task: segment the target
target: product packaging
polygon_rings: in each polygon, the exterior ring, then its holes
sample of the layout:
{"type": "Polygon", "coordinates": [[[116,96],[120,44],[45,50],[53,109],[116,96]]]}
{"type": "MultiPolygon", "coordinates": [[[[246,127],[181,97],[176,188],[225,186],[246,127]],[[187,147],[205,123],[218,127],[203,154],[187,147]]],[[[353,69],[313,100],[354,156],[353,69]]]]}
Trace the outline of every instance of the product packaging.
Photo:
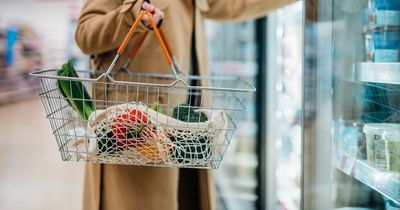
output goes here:
{"type": "Polygon", "coordinates": [[[382,63],[398,62],[400,61],[399,57],[400,47],[400,26],[372,26],[366,27],[365,32],[365,40],[366,58],[367,62],[384,62],[382,63]]]}
{"type": "Polygon", "coordinates": [[[400,171],[400,131],[385,131],[384,133],[383,131],[382,139],[384,140],[385,144],[386,155],[387,167],[387,171],[389,172],[393,172],[399,175],[400,171]]]}
{"type": "Polygon", "coordinates": [[[369,25],[400,25],[400,0],[370,0],[368,6],[368,21],[369,25]]]}
{"type": "Polygon", "coordinates": [[[367,156],[367,160],[368,164],[372,166],[381,171],[386,171],[387,167],[386,159],[385,142],[382,138],[383,132],[388,131],[396,131],[400,130],[400,124],[380,123],[369,123],[364,125],[363,131],[366,135],[367,156]]]}

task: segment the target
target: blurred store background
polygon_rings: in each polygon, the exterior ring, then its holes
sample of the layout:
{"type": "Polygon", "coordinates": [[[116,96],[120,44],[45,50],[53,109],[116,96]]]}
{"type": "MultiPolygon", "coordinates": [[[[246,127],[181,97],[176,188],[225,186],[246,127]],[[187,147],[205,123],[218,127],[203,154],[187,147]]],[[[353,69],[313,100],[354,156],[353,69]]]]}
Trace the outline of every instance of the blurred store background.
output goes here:
{"type": "Polygon", "coordinates": [[[258,90],[249,100],[248,112],[243,117],[238,129],[224,158],[224,163],[215,173],[218,192],[218,209],[227,210],[286,209],[300,209],[301,163],[301,98],[302,46],[302,6],[299,2],[273,12],[266,18],[248,22],[223,24],[209,21],[207,27],[212,72],[216,74],[228,74],[237,75],[256,86],[258,90]]]}
{"type": "MultiPolygon", "coordinates": [[[[213,75],[222,74],[236,75],[256,86],[258,91],[249,97],[248,111],[241,118],[238,129],[219,169],[214,171],[217,194],[217,210],[296,210],[301,209],[382,210],[400,210],[400,146],[399,141],[400,131],[389,130],[389,124],[399,124],[400,17],[400,0],[303,0],[270,13],[267,17],[252,21],[229,23],[207,21],[206,25],[211,71],[213,75]]],[[[35,82],[27,73],[37,70],[57,68],[69,58],[74,59],[77,70],[89,67],[89,58],[81,53],[74,41],[74,32],[82,0],[1,0],[0,5],[0,120],[0,210],[27,209],[31,210],[80,209],[82,201],[83,163],[62,162],[40,100],[35,94],[35,82]]]]}
{"type": "MultiPolygon", "coordinates": [[[[0,172],[0,209],[79,209],[82,201],[83,165],[78,163],[61,162],[40,101],[35,95],[35,81],[26,74],[35,70],[57,68],[69,58],[73,58],[78,69],[87,69],[89,58],[81,53],[74,41],[74,34],[77,18],[79,14],[81,1],[24,0],[0,1],[0,116],[7,121],[0,121],[0,127],[3,132],[0,136],[0,162],[3,168],[0,172]],[[42,170],[45,163],[47,170],[42,170]],[[22,197],[25,202],[19,202],[22,197]]],[[[276,149],[276,171],[277,182],[272,188],[275,196],[268,196],[279,206],[289,209],[298,209],[300,196],[299,188],[300,164],[300,118],[299,112],[300,106],[301,66],[301,4],[297,3],[273,13],[268,20],[264,18],[258,20],[236,23],[222,23],[207,21],[206,26],[212,74],[228,74],[237,75],[259,88],[268,88],[262,84],[271,81],[276,82],[272,91],[259,91],[276,104],[268,112],[276,112],[276,123],[272,129],[277,129],[276,143],[263,144],[260,139],[260,130],[266,130],[266,121],[260,122],[265,117],[260,117],[260,113],[267,110],[260,108],[262,102],[256,94],[249,97],[248,112],[243,116],[238,130],[226,155],[225,160],[220,169],[215,171],[217,191],[218,209],[225,210],[260,209],[261,184],[266,182],[259,171],[268,169],[259,165],[268,163],[260,153],[264,151],[258,145],[271,146],[276,149]],[[274,43],[274,48],[266,48],[266,42],[274,43]],[[288,18],[284,18],[285,12],[293,14],[288,18]],[[273,65],[265,66],[267,58],[273,65]],[[292,128],[293,132],[284,132],[288,128],[292,128]],[[267,34],[272,38],[266,40],[267,34]],[[275,56],[267,56],[270,52],[275,56]]]]}
{"type": "Polygon", "coordinates": [[[44,68],[57,68],[69,58],[75,58],[79,67],[84,67],[87,58],[81,53],[74,40],[74,35],[76,20],[80,11],[80,1],[52,1],[18,0],[16,1],[1,1],[0,16],[0,72],[1,76],[0,85],[0,104],[21,100],[31,96],[34,91],[34,85],[31,79],[27,75],[27,73],[44,68]]]}
{"type": "MultiPolygon", "coordinates": [[[[239,76],[259,88],[261,96],[255,94],[249,97],[248,112],[243,116],[238,130],[225,157],[220,169],[215,171],[217,192],[218,210],[257,210],[264,204],[260,200],[267,200],[278,209],[300,209],[300,118],[301,58],[301,33],[302,7],[300,2],[270,14],[270,19],[263,18],[258,20],[236,23],[222,23],[207,21],[206,26],[212,74],[230,74],[239,76]],[[276,141],[266,141],[259,131],[275,128],[277,132],[271,135],[276,141]],[[273,165],[261,154],[267,151],[273,152],[276,157],[273,165]],[[268,198],[264,191],[267,183],[272,184],[268,198]],[[267,128],[267,119],[278,122],[272,127],[267,128]],[[261,107],[265,98],[272,107],[261,107]],[[277,114],[273,116],[267,116],[265,112],[277,114]],[[275,44],[267,49],[267,43],[275,44]],[[286,19],[284,13],[292,14],[286,19]],[[275,174],[268,170],[276,170],[275,174]],[[271,61],[267,66],[266,60],[271,61]],[[268,149],[261,149],[261,145],[268,149]]],[[[61,161],[40,101],[35,95],[35,82],[27,74],[35,70],[57,68],[69,58],[73,58],[78,69],[87,69],[89,58],[81,53],[74,41],[74,33],[81,2],[77,0],[66,1],[42,0],[14,0],[0,2],[0,117],[5,120],[0,121],[0,162],[3,168],[0,172],[0,209],[28,209],[32,210],[61,209],[80,209],[82,201],[83,164],[61,161]]]]}
{"type": "Polygon", "coordinates": [[[74,43],[74,32],[75,22],[79,12],[80,1],[51,1],[18,0],[14,1],[0,1],[0,119],[0,164],[2,168],[0,172],[0,209],[8,210],[21,209],[44,210],[49,209],[81,209],[83,184],[83,165],[60,161],[59,154],[47,120],[40,99],[36,96],[34,80],[28,76],[29,72],[46,68],[57,68],[69,58],[74,58],[81,67],[85,65],[87,58],[82,55],[74,43]]]}

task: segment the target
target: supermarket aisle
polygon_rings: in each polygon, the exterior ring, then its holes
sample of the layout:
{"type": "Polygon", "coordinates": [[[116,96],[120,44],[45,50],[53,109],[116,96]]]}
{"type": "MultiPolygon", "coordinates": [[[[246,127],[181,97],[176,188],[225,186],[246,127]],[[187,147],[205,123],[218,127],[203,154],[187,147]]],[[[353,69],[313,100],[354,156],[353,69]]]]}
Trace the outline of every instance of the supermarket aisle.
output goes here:
{"type": "Polygon", "coordinates": [[[81,163],[72,163],[62,162],[56,148],[56,144],[51,134],[49,124],[44,117],[44,112],[40,100],[36,99],[9,105],[0,106],[0,199],[0,209],[5,210],[23,209],[36,210],[62,210],[81,209],[82,196],[83,166],[81,163]]]}

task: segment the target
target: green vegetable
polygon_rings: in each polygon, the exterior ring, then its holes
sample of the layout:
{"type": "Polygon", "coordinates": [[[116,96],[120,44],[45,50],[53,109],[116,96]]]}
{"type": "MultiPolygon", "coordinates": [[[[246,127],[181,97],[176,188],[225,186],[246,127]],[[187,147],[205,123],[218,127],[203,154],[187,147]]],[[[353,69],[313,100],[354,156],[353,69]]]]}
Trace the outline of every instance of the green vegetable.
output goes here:
{"type": "MultiPolygon", "coordinates": [[[[207,137],[195,139],[186,139],[178,137],[173,137],[172,141],[178,146],[174,148],[173,156],[176,158],[179,163],[188,163],[190,159],[193,160],[202,160],[209,158],[211,154],[211,146],[210,141],[207,137]]],[[[207,121],[207,116],[203,113],[198,111],[194,108],[187,104],[182,104],[174,108],[173,113],[173,118],[186,122],[203,122],[207,121]]]]}
{"type": "MultiPolygon", "coordinates": [[[[95,111],[95,106],[85,87],[83,86],[82,82],[78,81],[62,80],[58,80],[58,86],[61,93],[70,106],[84,119],[87,120],[92,112],[95,111]]],[[[58,76],[69,77],[78,77],[78,76],[74,68],[71,59],[66,64],[65,63],[57,73],[58,76]]]]}
{"type": "Polygon", "coordinates": [[[155,110],[157,112],[162,113],[163,112],[162,107],[161,105],[157,104],[152,104],[154,105],[150,105],[149,108],[155,110]]]}
{"type": "Polygon", "coordinates": [[[196,109],[187,104],[182,104],[174,108],[173,113],[173,118],[186,122],[203,122],[207,121],[207,117],[204,113],[196,111],[196,109]]]}
{"type": "Polygon", "coordinates": [[[102,132],[97,132],[95,131],[97,137],[97,143],[99,150],[100,153],[113,154],[115,154],[119,152],[119,148],[117,144],[118,142],[118,140],[117,140],[112,132],[105,133],[106,131],[103,127],[102,132]],[[106,136],[103,135],[106,134],[106,136]]]}

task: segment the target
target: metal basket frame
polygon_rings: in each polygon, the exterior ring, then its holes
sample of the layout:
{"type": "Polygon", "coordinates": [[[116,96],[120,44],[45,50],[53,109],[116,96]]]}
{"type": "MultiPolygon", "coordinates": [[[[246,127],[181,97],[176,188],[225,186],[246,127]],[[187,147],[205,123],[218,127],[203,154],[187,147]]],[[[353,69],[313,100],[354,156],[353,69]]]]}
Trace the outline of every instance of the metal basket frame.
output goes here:
{"type": "Polygon", "coordinates": [[[146,12],[142,11],[125,38],[108,70],[104,72],[96,72],[98,76],[89,71],[76,71],[82,76],[78,78],[57,76],[57,70],[45,70],[31,73],[39,82],[39,94],[52,128],[63,161],[80,161],[98,163],[172,167],[193,168],[218,168],[237,126],[238,116],[247,109],[247,96],[256,90],[253,86],[237,77],[232,76],[210,77],[186,75],[181,70],[163,32],[159,31],[151,14],[146,12]],[[133,34],[135,29],[144,15],[148,15],[157,39],[172,70],[173,75],[136,73],[127,70],[128,64],[134,57],[149,32],[143,33],[133,47],[127,61],[121,71],[117,73],[112,72],[116,62],[124,51],[133,34]],[[79,117],[69,105],[59,91],[56,83],[61,80],[72,82],[75,81],[92,90],[92,99],[75,98],[72,100],[90,101],[96,104],[96,110],[87,121],[79,117]],[[131,111],[138,108],[149,119],[140,121],[141,133],[139,137],[127,137],[129,128],[137,128],[138,122],[120,122],[121,116],[130,118],[131,111]],[[188,110],[188,118],[198,115],[198,122],[188,123],[171,118],[171,114],[175,111],[179,114],[180,110],[188,110]],[[191,106],[175,108],[183,102],[194,102],[191,106]],[[158,114],[149,106],[157,106],[164,111],[158,114]],[[125,132],[123,138],[115,131],[115,127],[125,132]],[[119,74],[124,74],[123,78],[128,78],[129,80],[118,79],[119,74]],[[194,82],[203,86],[189,85],[194,82]],[[161,119],[167,119],[167,124],[161,119]]]}

